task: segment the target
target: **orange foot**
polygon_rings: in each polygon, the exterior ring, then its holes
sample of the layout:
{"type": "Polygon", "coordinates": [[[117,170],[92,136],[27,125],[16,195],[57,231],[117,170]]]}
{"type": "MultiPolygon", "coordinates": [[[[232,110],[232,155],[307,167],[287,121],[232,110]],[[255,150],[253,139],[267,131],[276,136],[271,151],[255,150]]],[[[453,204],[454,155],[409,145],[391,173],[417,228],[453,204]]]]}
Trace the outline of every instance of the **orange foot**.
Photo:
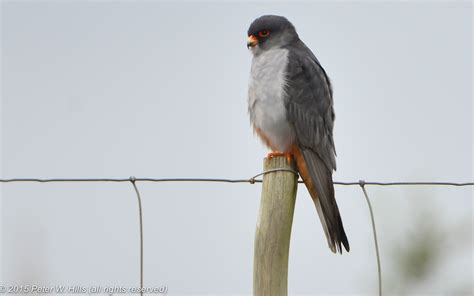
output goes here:
{"type": "Polygon", "coordinates": [[[267,158],[271,159],[271,158],[275,157],[284,156],[286,157],[288,163],[290,164],[292,160],[292,155],[290,153],[286,153],[274,151],[267,154],[267,158]]]}

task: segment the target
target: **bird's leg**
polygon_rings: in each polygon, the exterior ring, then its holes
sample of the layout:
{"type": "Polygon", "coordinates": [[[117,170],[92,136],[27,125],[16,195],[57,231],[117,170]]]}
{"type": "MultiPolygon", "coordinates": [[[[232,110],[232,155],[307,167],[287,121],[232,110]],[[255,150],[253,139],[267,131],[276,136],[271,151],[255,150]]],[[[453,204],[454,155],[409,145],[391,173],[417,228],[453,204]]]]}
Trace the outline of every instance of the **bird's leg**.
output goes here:
{"type": "Polygon", "coordinates": [[[285,152],[273,151],[267,154],[267,158],[271,159],[271,158],[275,157],[284,156],[286,157],[288,163],[290,164],[292,160],[292,156],[290,152],[285,152]]]}

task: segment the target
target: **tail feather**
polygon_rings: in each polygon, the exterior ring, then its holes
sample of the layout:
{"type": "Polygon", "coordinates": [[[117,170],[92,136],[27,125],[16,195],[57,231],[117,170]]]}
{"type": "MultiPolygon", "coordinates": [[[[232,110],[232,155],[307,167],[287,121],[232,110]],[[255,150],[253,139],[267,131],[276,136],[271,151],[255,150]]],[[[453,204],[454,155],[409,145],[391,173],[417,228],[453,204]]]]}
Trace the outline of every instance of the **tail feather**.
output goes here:
{"type": "Polygon", "coordinates": [[[336,201],[334,195],[334,190],[332,177],[332,173],[326,166],[323,161],[318,155],[310,149],[298,149],[294,153],[299,171],[316,207],[319,216],[328,242],[329,248],[335,253],[337,252],[342,253],[342,244],[348,253],[350,248],[344,229],[336,201]]]}

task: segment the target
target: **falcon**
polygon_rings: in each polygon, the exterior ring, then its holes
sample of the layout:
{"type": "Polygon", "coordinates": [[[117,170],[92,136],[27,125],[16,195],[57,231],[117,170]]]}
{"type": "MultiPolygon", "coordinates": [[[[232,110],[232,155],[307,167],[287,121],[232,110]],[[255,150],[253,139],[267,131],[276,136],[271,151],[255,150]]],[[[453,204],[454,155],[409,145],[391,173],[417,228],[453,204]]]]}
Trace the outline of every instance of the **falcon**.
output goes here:
{"type": "Polygon", "coordinates": [[[300,39],[292,23],[282,16],[266,15],[258,18],[252,22],[248,30],[247,46],[253,54],[248,93],[248,107],[251,123],[255,132],[271,150],[267,157],[286,156],[289,160],[294,159],[297,169],[313,200],[331,251],[342,253],[342,246],[349,252],[349,245],[335,198],[332,174],[336,169],[336,153],[332,134],[335,117],[333,106],[333,95],[331,83],[325,71],[313,53],[300,39]]]}

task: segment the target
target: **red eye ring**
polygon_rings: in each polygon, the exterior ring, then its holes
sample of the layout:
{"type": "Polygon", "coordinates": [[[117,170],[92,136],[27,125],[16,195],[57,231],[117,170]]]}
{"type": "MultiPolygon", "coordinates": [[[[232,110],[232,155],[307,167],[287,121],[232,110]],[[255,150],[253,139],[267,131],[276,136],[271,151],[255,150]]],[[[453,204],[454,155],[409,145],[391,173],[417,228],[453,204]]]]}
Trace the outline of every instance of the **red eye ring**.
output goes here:
{"type": "Polygon", "coordinates": [[[263,38],[268,36],[270,33],[268,30],[263,30],[259,32],[258,31],[258,36],[263,38]]]}

